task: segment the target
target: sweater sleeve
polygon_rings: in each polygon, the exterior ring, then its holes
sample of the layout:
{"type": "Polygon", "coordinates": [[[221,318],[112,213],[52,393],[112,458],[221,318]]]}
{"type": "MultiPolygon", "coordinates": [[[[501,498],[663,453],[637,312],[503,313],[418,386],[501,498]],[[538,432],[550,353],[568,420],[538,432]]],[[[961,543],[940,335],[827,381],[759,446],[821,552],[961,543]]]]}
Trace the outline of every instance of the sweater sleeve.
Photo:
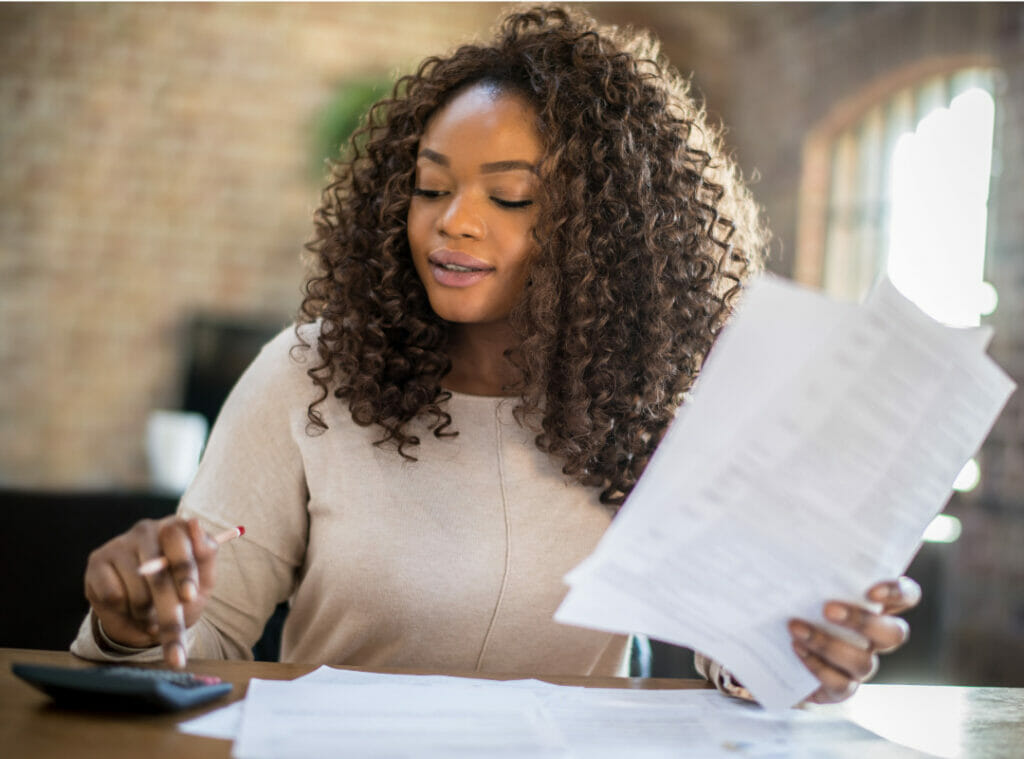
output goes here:
{"type": "Polygon", "coordinates": [[[697,671],[714,685],[719,690],[729,695],[746,700],[754,700],[751,694],[745,687],[732,677],[731,673],[716,661],[698,652],[694,652],[694,665],[697,671]]]}
{"type": "MultiPolygon", "coordinates": [[[[251,649],[277,604],[290,598],[305,556],[308,531],[308,495],[299,441],[305,433],[305,407],[313,393],[304,365],[306,349],[293,349],[298,342],[293,328],[287,328],[267,345],[231,391],[213,428],[198,471],[177,509],[182,518],[197,517],[204,529],[213,533],[238,524],[246,528],[245,536],[222,545],[217,556],[215,589],[200,619],[186,631],[184,641],[190,658],[252,659],[251,649]]],[[[91,613],[85,619],[70,651],[84,658],[100,660],[160,660],[160,648],[131,649],[109,644],[91,613]]]]}

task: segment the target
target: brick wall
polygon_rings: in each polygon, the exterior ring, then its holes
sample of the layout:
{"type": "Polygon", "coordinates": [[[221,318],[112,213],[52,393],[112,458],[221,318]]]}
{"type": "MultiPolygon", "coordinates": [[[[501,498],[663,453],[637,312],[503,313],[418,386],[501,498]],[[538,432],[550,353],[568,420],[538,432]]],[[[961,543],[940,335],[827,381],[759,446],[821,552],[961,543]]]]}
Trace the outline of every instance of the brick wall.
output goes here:
{"type": "Polygon", "coordinates": [[[85,4],[0,5],[0,378],[0,481],[30,486],[145,486],[147,476],[142,441],[148,410],[178,405],[181,392],[181,329],[195,311],[258,316],[287,323],[299,303],[301,246],[309,234],[320,187],[311,170],[314,123],[341,79],[411,68],[419,59],[488,29],[499,7],[474,4],[85,4]]]}

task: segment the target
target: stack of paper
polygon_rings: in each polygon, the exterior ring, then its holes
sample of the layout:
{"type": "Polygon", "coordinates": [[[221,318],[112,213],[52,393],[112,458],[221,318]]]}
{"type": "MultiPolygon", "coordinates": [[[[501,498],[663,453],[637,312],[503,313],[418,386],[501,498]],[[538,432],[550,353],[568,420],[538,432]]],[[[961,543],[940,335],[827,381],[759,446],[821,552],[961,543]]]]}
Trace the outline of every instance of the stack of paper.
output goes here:
{"type": "Polygon", "coordinates": [[[955,477],[982,442],[1015,385],[984,353],[991,331],[947,328],[928,318],[883,279],[863,306],[841,303],[769,276],[754,283],[710,355],[693,395],[669,429],[645,473],[593,554],[569,575],[570,592],[556,615],[558,621],[618,632],[636,632],[696,649],[724,664],[766,708],[785,708],[808,696],[819,685],[791,649],[786,623],[792,616],[818,621],[827,599],[858,601],[873,582],[898,576],[913,558],[924,530],[948,499],[955,477]]]}
{"type": "Polygon", "coordinates": [[[923,756],[916,751],[888,741],[846,719],[838,710],[793,711],[774,716],[711,690],[623,690],[558,686],[535,680],[500,681],[434,676],[385,675],[323,667],[295,681],[251,680],[246,700],[179,725],[180,730],[193,734],[235,740],[232,755],[237,759],[310,759],[323,756],[400,757],[502,756],[507,757],[661,757],[808,756],[817,759],[871,756],[898,759],[923,756]]]}

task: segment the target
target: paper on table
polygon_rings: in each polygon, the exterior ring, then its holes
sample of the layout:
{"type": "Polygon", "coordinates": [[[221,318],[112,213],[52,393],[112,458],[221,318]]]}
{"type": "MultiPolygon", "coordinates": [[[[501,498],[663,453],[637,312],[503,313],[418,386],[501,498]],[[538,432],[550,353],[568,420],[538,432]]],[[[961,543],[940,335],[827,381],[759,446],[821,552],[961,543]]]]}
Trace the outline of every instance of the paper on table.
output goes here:
{"type": "Polygon", "coordinates": [[[502,689],[523,688],[530,690],[557,690],[564,687],[536,679],[496,680],[485,678],[478,678],[441,675],[380,673],[340,668],[323,665],[316,670],[293,681],[327,683],[346,685],[413,685],[423,687],[438,687],[451,686],[459,688],[481,688],[498,687],[502,689]]]}
{"type": "MultiPolygon", "coordinates": [[[[317,669],[289,682],[311,682],[341,685],[391,685],[398,684],[436,687],[452,684],[462,687],[488,687],[500,685],[504,688],[519,688],[538,691],[549,689],[557,689],[561,687],[537,679],[502,681],[435,675],[414,675],[386,674],[343,669],[322,665],[317,669]]],[[[236,739],[240,727],[244,702],[240,701],[177,724],[177,730],[188,734],[228,740],[236,739]]]]}
{"type": "Polygon", "coordinates": [[[785,708],[807,696],[818,684],[792,651],[785,623],[792,616],[820,620],[822,602],[832,597],[858,601],[873,581],[898,574],[910,562],[926,525],[943,506],[957,473],[982,440],[1015,385],[981,352],[986,333],[951,330],[929,320],[885,282],[864,307],[839,303],[771,277],[754,283],[707,361],[693,398],[671,426],[640,481],[593,554],[567,576],[572,589],[555,616],[558,621],[621,632],[638,632],[691,647],[725,664],[767,708],[785,708]]]}
{"type": "Polygon", "coordinates": [[[557,727],[561,730],[573,756],[599,759],[624,757],[760,757],[810,757],[824,759],[835,756],[880,759],[923,757],[918,750],[888,741],[834,711],[822,708],[813,712],[798,710],[770,713],[710,690],[649,690],[578,689],[570,694],[544,694],[541,699],[557,727]]]}
{"type": "MultiPolygon", "coordinates": [[[[364,686],[376,686],[378,690],[395,685],[419,690],[419,700],[447,700],[446,689],[530,691],[566,743],[565,755],[601,759],[628,755],[632,757],[692,756],[701,758],[772,755],[805,756],[821,759],[832,756],[906,759],[919,754],[879,737],[837,714],[820,709],[813,714],[796,710],[773,716],[711,690],[636,690],[560,686],[537,680],[502,681],[434,676],[380,674],[323,667],[292,682],[325,686],[322,699],[331,702],[348,689],[350,698],[360,699],[364,686]],[[847,750],[836,755],[837,745],[847,750]]],[[[235,737],[231,735],[204,733],[198,726],[219,713],[241,713],[241,702],[178,725],[185,732],[212,737],[235,737]]],[[[389,714],[390,726],[406,731],[400,716],[389,714]]],[[[287,687],[282,689],[281,699],[291,705],[287,687]]],[[[283,718],[285,726],[291,721],[287,713],[283,718]]],[[[278,730],[271,722],[263,727],[278,730]]],[[[422,755],[419,745],[414,753],[422,755]]]]}
{"type": "Polygon", "coordinates": [[[232,741],[237,735],[241,723],[244,701],[237,701],[227,706],[216,709],[194,718],[178,723],[177,730],[187,734],[232,741]]]}
{"type": "MultiPolygon", "coordinates": [[[[235,740],[241,724],[244,701],[238,701],[227,706],[216,709],[189,720],[180,722],[176,728],[181,732],[206,737],[228,740],[235,740]]],[[[359,676],[367,673],[336,669],[323,665],[317,669],[292,681],[337,682],[361,681],[359,676]]]]}
{"type": "Polygon", "coordinates": [[[533,693],[526,690],[448,686],[431,688],[405,684],[342,686],[333,683],[254,680],[249,683],[241,727],[232,754],[237,759],[299,759],[338,755],[395,757],[466,756],[562,756],[566,748],[533,693]]]}
{"type": "MultiPolygon", "coordinates": [[[[373,752],[375,747],[359,744],[353,749],[353,735],[322,714],[322,709],[304,712],[301,698],[295,700],[289,684],[297,684],[296,694],[309,684],[319,686],[316,697],[320,703],[337,703],[352,699],[361,702],[367,692],[387,694],[386,703],[412,698],[420,702],[450,702],[450,687],[464,694],[469,689],[475,701],[481,691],[527,691],[535,696],[564,742],[559,756],[597,758],[609,757],[719,757],[781,755],[823,758],[835,755],[836,746],[846,747],[842,757],[913,757],[920,756],[834,714],[793,711],[772,716],[710,690],[643,690],[555,685],[539,680],[495,680],[413,675],[388,675],[323,667],[291,682],[275,682],[285,713],[275,713],[269,723],[265,712],[257,711],[248,716],[261,722],[261,729],[280,735],[273,748],[262,747],[260,755],[301,756],[304,751],[316,753],[308,740],[292,745],[293,730],[312,725],[327,756],[346,749],[362,755],[373,752]],[[328,721],[327,733],[317,714],[328,721]],[[301,723],[294,721],[296,708],[300,713],[301,723]]],[[[431,724],[425,732],[404,719],[400,711],[388,706],[385,729],[408,734],[389,756],[430,756],[430,739],[442,725],[431,724]]],[[[242,710],[241,702],[178,725],[184,731],[216,737],[234,737],[187,728],[217,714],[242,710]]],[[[249,756],[241,746],[236,749],[236,756],[249,756]]],[[[524,748],[523,755],[534,755],[534,747],[524,748]]],[[[510,746],[505,756],[521,753],[510,746]]]]}

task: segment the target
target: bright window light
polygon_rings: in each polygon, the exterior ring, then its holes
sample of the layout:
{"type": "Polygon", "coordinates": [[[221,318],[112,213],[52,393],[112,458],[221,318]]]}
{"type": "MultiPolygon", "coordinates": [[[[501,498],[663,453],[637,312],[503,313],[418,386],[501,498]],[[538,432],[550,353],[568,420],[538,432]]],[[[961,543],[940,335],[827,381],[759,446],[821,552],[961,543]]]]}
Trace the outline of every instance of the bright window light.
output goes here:
{"type": "Polygon", "coordinates": [[[960,492],[969,492],[975,489],[978,485],[980,481],[980,467],[977,460],[972,457],[965,465],[957,476],[953,485],[953,489],[960,492]]]}
{"type": "Polygon", "coordinates": [[[887,264],[888,273],[896,288],[932,317],[951,326],[977,326],[981,315],[991,314],[999,301],[994,287],[983,280],[988,195],[992,158],[994,100],[984,88],[972,87],[954,98],[948,108],[936,108],[920,121],[913,133],[904,133],[897,141],[892,160],[892,209],[887,264]]]}
{"type": "Polygon", "coordinates": [[[953,543],[960,537],[962,530],[962,526],[960,520],[952,515],[940,514],[934,518],[932,522],[927,527],[923,536],[923,540],[927,542],[948,543],[953,543]]]}

